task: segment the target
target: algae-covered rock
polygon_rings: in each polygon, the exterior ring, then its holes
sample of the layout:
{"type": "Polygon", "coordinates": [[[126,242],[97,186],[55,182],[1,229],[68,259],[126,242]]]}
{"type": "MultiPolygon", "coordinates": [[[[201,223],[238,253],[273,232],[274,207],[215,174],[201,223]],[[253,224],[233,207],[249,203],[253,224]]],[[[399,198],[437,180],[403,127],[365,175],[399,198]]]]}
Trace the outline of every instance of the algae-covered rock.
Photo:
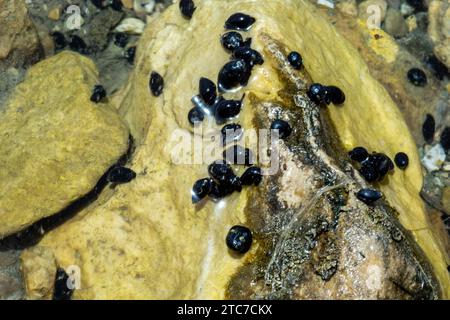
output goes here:
{"type": "Polygon", "coordinates": [[[39,220],[57,213],[74,201],[88,193],[96,184],[99,179],[126,151],[128,144],[128,131],[114,109],[107,103],[94,104],[90,100],[92,90],[97,81],[96,69],[91,61],[77,54],[65,52],[38,64],[30,69],[24,82],[18,85],[0,115],[0,161],[3,165],[0,174],[0,238],[19,231],[39,220]]]}
{"type": "MultiPolygon", "coordinates": [[[[121,299],[144,298],[162,299],[207,298],[448,298],[449,278],[442,249],[429,228],[419,193],[422,183],[422,175],[415,144],[399,111],[385,90],[372,76],[357,51],[308,3],[296,0],[234,1],[196,0],[197,8],[191,20],[184,20],[176,4],[150,22],[139,43],[134,71],[126,86],[116,97],[120,111],[136,140],[136,149],[129,165],[138,175],[130,184],[119,186],[82,212],[79,217],[48,233],[37,246],[26,250],[37,255],[23,256],[24,263],[32,264],[41,249],[50,250],[61,267],[77,265],[80,269],[81,289],[74,292],[74,297],[84,299],[121,299]],[[229,58],[219,42],[225,20],[238,10],[256,17],[255,25],[244,35],[252,38],[252,47],[263,54],[265,64],[255,67],[247,87],[226,97],[246,97],[238,121],[246,130],[267,128],[276,116],[288,120],[294,129],[292,137],[279,143],[280,169],[273,175],[265,176],[259,188],[247,188],[217,203],[210,201],[194,206],[191,202],[190,189],[196,180],[206,176],[208,162],[196,164],[176,164],[172,152],[178,145],[173,133],[195,137],[186,116],[192,107],[190,100],[197,92],[200,76],[216,81],[219,70],[229,58]],[[406,171],[395,170],[385,183],[376,186],[385,194],[385,200],[371,207],[356,199],[355,192],[367,185],[348,161],[345,151],[358,145],[384,152],[392,158],[400,150],[409,154],[410,164],[406,171]],[[343,106],[330,105],[327,110],[314,105],[304,94],[311,81],[337,85],[345,92],[347,99],[343,106]],[[255,239],[251,250],[244,256],[233,255],[226,247],[225,238],[230,226],[243,223],[253,230],[255,239]],[[164,92],[157,98],[149,91],[149,77],[153,70],[164,76],[164,92]],[[292,50],[301,51],[306,67],[299,73],[288,66],[285,57],[292,50]]],[[[217,133],[221,127],[205,120],[204,130],[217,133]]],[[[44,282],[28,279],[29,284],[44,282]]],[[[42,274],[27,275],[40,278],[42,274]]]]}

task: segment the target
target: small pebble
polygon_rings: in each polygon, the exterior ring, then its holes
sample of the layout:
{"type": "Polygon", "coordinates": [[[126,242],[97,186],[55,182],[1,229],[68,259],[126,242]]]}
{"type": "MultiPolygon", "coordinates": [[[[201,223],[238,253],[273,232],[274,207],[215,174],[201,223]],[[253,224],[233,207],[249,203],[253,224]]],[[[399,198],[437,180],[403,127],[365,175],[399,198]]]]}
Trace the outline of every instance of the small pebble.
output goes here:
{"type": "Polygon", "coordinates": [[[441,145],[442,144],[436,144],[431,148],[427,151],[421,160],[422,163],[429,173],[430,172],[431,172],[439,170],[443,164],[446,158],[446,154],[445,151],[441,145]]]}
{"type": "Polygon", "coordinates": [[[418,68],[412,68],[407,72],[407,76],[409,80],[413,85],[422,87],[426,85],[427,83],[427,79],[426,75],[423,70],[422,70],[418,68]]]}
{"type": "Polygon", "coordinates": [[[400,152],[395,155],[394,161],[398,168],[402,169],[406,169],[409,163],[409,159],[407,155],[408,154],[402,153],[404,152],[400,152]]]}
{"type": "Polygon", "coordinates": [[[114,30],[114,32],[123,32],[123,33],[139,35],[143,33],[146,24],[141,20],[137,18],[136,18],[128,17],[130,18],[126,18],[120,22],[120,23],[114,30]]]}
{"type": "Polygon", "coordinates": [[[252,242],[252,235],[251,230],[244,226],[236,226],[232,227],[229,231],[226,237],[226,244],[228,248],[232,250],[242,254],[248,252],[251,246],[252,242]]]}

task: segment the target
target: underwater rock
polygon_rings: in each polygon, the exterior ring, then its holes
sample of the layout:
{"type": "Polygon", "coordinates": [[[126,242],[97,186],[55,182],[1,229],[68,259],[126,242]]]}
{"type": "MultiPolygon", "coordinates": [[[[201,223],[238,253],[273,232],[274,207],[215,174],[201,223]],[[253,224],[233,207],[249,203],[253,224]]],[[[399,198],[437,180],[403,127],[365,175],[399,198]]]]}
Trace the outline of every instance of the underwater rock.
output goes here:
{"type": "Polygon", "coordinates": [[[38,61],[44,55],[42,50],[38,34],[31,20],[28,15],[26,6],[24,1],[20,1],[0,0],[0,72],[4,72],[4,68],[13,67],[21,67],[30,65],[38,61]]]}
{"type": "MultiPolygon", "coordinates": [[[[75,290],[72,297],[81,299],[286,298],[448,298],[449,278],[442,249],[429,228],[419,193],[422,183],[421,167],[415,145],[401,114],[384,88],[372,76],[357,50],[336,31],[309,3],[295,0],[272,0],[262,4],[249,0],[240,1],[196,0],[195,19],[184,19],[177,5],[173,5],[147,26],[138,45],[134,71],[127,85],[116,97],[120,113],[127,122],[136,141],[136,149],[128,166],[138,173],[130,184],[116,186],[113,193],[83,210],[79,217],[46,234],[38,245],[25,251],[32,252],[45,248],[51,251],[62,268],[72,265],[80,267],[81,290],[75,290]],[[174,164],[172,151],[180,143],[172,135],[177,132],[190,136],[193,130],[187,116],[192,107],[191,98],[198,94],[198,82],[201,77],[216,79],[218,71],[230,58],[219,42],[226,19],[236,12],[244,12],[257,19],[245,36],[252,37],[252,47],[263,55],[265,63],[254,67],[247,85],[234,94],[238,100],[246,93],[238,120],[246,132],[251,129],[268,129],[277,116],[287,121],[293,129],[291,135],[279,143],[280,169],[274,175],[264,176],[258,187],[245,188],[218,202],[207,201],[199,206],[191,204],[191,185],[207,174],[207,160],[202,164],[174,164]],[[370,207],[357,199],[355,193],[368,186],[348,161],[347,151],[359,145],[385,153],[392,158],[400,149],[409,155],[408,171],[395,170],[388,183],[378,186],[386,199],[370,207]],[[337,86],[345,92],[346,102],[340,107],[330,105],[325,111],[306,98],[306,90],[313,81],[337,86]],[[230,227],[245,224],[252,232],[252,246],[246,254],[238,258],[228,251],[225,239],[230,227]],[[159,96],[151,95],[148,85],[149,76],[156,69],[164,79],[164,92],[159,96]],[[297,49],[303,57],[304,71],[293,70],[286,58],[288,53],[297,49]],[[285,18],[285,12],[291,12],[289,20],[285,18]]],[[[35,258],[22,256],[24,263],[32,264],[35,258]]],[[[213,127],[220,133],[222,125],[213,127]]]]}
{"type": "Polygon", "coordinates": [[[0,173],[0,238],[19,231],[39,220],[57,213],[74,201],[88,193],[96,184],[99,179],[125,152],[128,146],[128,130],[118,116],[116,111],[107,103],[95,104],[90,101],[91,92],[98,79],[97,71],[91,61],[75,53],[63,52],[34,66],[29,70],[24,82],[18,85],[5,105],[4,110],[0,115],[0,159],[2,166],[0,173]]]}
{"type": "Polygon", "coordinates": [[[430,2],[428,9],[428,17],[429,21],[428,26],[428,34],[432,40],[435,46],[433,50],[435,54],[439,59],[443,63],[450,69],[450,5],[448,1],[434,0],[430,2]]]}
{"type": "Polygon", "coordinates": [[[51,299],[53,292],[54,281],[57,270],[55,258],[51,250],[44,248],[37,248],[36,250],[23,252],[21,259],[21,270],[24,277],[24,282],[27,292],[27,299],[51,299]]]}

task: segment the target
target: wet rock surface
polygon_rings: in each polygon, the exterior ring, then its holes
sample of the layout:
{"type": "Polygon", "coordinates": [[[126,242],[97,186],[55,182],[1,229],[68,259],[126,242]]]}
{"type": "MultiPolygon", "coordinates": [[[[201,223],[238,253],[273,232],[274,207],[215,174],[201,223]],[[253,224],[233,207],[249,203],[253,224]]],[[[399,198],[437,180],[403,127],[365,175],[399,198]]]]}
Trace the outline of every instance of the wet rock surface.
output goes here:
{"type": "Polygon", "coordinates": [[[38,35],[34,25],[28,15],[28,11],[23,1],[14,1],[2,0],[0,3],[0,21],[2,21],[2,27],[0,31],[0,71],[2,72],[9,67],[17,67],[28,66],[38,61],[42,56],[42,50],[38,35]]]}
{"type": "MultiPolygon", "coordinates": [[[[335,298],[436,298],[447,292],[448,276],[442,250],[429,228],[419,193],[422,180],[418,155],[401,115],[383,87],[372,78],[367,67],[356,51],[309,4],[290,1],[274,1],[262,8],[249,1],[201,1],[191,21],[183,20],[177,7],[169,8],[161,17],[151,22],[139,43],[135,70],[128,83],[115,99],[136,140],[136,150],[128,165],[137,173],[136,179],[126,185],[121,185],[101,196],[100,200],[82,211],[79,216],[45,235],[39,244],[24,251],[23,263],[33,267],[35,259],[54,260],[44,257],[40,250],[50,251],[59,267],[80,266],[82,290],[75,290],[74,298],[205,298],[246,297],[329,298],[331,292],[335,298]],[[174,165],[171,161],[172,133],[178,129],[190,136],[192,129],[187,118],[191,97],[197,93],[199,77],[215,79],[220,68],[229,58],[218,40],[223,32],[223,23],[214,24],[205,32],[203,20],[223,21],[238,9],[253,13],[257,20],[249,35],[253,37],[252,45],[263,54],[265,63],[255,68],[245,92],[244,106],[239,119],[244,128],[265,128],[265,122],[277,115],[291,122],[294,132],[280,148],[282,173],[262,180],[261,189],[247,189],[226,199],[222,206],[209,202],[192,207],[189,191],[194,181],[206,173],[206,165],[174,165]],[[355,199],[354,193],[365,183],[345,160],[345,150],[361,144],[373,150],[382,150],[392,156],[400,150],[396,140],[391,141],[395,135],[403,137],[401,149],[411,156],[407,174],[395,171],[388,183],[378,185],[386,198],[372,208],[355,199]],[[347,97],[345,105],[321,110],[304,97],[306,85],[313,80],[341,86],[347,97]],[[237,258],[227,253],[224,239],[229,228],[239,223],[247,223],[255,232],[255,244],[245,257],[237,258]],[[308,75],[295,73],[282,58],[291,50],[301,50],[308,75]],[[162,95],[156,98],[149,92],[148,81],[152,70],[163,75],[165,86],[162,95]],[[195,35],[192,42],[213,38],[208,50],[180,40],[195,35]],[[280,16],[287,5],[295,9],[290,22],[280,16]],[[310,28],[296,33],[296,22],[305,21],[310,28]],[[207,53],[213,60],[206,66],[200,58],[207,53]],[[365,74],[363,83],[354,83],[355,75],[365,74]],[[371,139],[372,131],[383,135],[383,139],[371,139]],[[330,37],[320,40],[313,36],[317,32],[330,37]],[[379,127],[391,123],[389,134],[379,127]],[[349,66],[346,59],[335,59],[352,56],[353,65],[349,66]],[[323,53],[323,60],[316,60],[318,51],[323,53]],[[248,292],[249,283],[256,283],[255,288],[248,292]],[[374,109],[380,122],[373,122],[374,109]],[[333,55],[328,50],[330,43],[334,44],[333,55]],[[353,90],[355,84],[365,90],[353,90]],[[166,42],[169,33],[173,41],[166,42]],[[180,232],[185,236],[179,241],[180,232]]],[[[52,267],[47,266],[45,274],[27,273],[28,294],[46,284],[48,293],[52,267]]],[[[385,52],[373,44],[377,53],[396,60],[396,50],[385,52]]]]}
{"type": "Polygon", "coordinates": [[[16,87],[0,116],[1,158],[3,169],[0,174],[2,192],[0,196],[0,214],[2,221],[0,228],[0,238],[22,230],[38,220],[53,215],[90,191],[111,165],[115,163],[126,150],[128,145],[128,131],[116,112],[108,103],[94,104],[89,101],[92,89],[98,80],[94,65],[88,60],[76,54],[70,53],[62,53],[36,65],[29,70],[25,81],[16,87]]]}
{"type": "MultiPolygon", "coordinates": [[[[208,241],[208,248],[218,248],[199,252],[207,258],[196,257],[198,263],[203,262],[206,272],[193,271],[193,277],[173,278],[172,286],[188,281],[179,292],[152,292],[151,297],[217,297],[217,292],[223,297],[279,297],[349,298],[356,295],[374,298],[376,293],[385,298],[434,298],[437,291],[430,271],[411,270],[411,266],[427,264],[412,244],[419,239],[440,238],[446,251],[450,252],[450,242],[445,234],[450,232],[448,157],[432,172],[426,171],[421,196],[432,209],[426,209],[431,226],[423,229],[423,220],[413,227],[406,222],[407,229],[418,230],[412,232],[414,239],[392,217],[397,215],[383,202],[379,208],[367,208],[355,201],[353,183],[324,188],[333,172],[342,171],[354,178],[351,168],[342,163],[341,150],[329,150],[327,143],[322,144],[333,163],[339,159],[337,168],[323,170],[323,162],[304,157],[308,150],[301,131],[294,134],[299,146],[292,148],[292,141],[280,147],[295,156],[286,167],[288,172],[265,183],[256,191],[245,193],[237,200],[233,195],[222,213],[213,206],[206,206],[200,214],[213,212],[216,218],[205,218],[216,238],[208,241]],[[251,251],[250,258],[232,263],[216,254],[226,250],[221,244],[226,224],[235,224],[237,215],[239,222],[249,221],[256,232],[256,250],[251,251]],[[293,193],[280,187],[294,185],[299,168],[305,171],[299,178],[311,177],[315,184],[293,193]],[[403,257],[405,263],[391,259],[382,266],[375,262],[379,256],[393,255],[403,257]],[[224,276],[219,280],[209,273],[210,266],[219,265],[224,276]],[[340,269],[345,265],[356,274],[371,274],[368,278],[350,277],[340,269]],[[309,210],[299,209],[292,203],[309,198],[309,210]],[[363,248],[376,247],[374,252],[348,250],[347,246],[358,246],[363,248]],[[398,269],[418,277],[395,277],[398,269]],[[282,233],[291,222],[301,230],[282,233]],[[337,282],[344,284],[341,291],[330,294],[337,282]],[[306,211],[311,212],[301,219],[292,219],[306,211]],[[248,267],[240,267],[247,261],[254,261],[248,267]],[[381,233],[385,242],[373,236],[381,233]],[[277,257],[270,261],[260,255],[277,257]],[[312,296],[312,290],[324,287],[312,296]],[[261,225],[262,216],[269,223],[261,225]],[[235,205],[238,212],[230,213],[235,205]],[[239,270],[233,279],[230,274],[239,270]],[[249,282],[254,289],[248,290],[249,282]]],[[[82,273],[91,277],[88,284],[99,283],[90,292],[74,297],[137,297],[136,293],[121,287],[106,296],[100,283],[119,282],[128,277],[114,267],[108,268],[102,266],[108,258],[102,251],[113,252],[113,266],[135,261],[136,257],[145,256],[145,248],[163,258],[165,250],[157,254],[151,245],[133,246],[129,254],[124,255],[131,246],[120,241],[110,245],[100,245],[98,249],[86,249],[98,240],[109,242],[112,235],[132,233],[114,213],[119,212],[135,232],[149,233],[131,220],[154,226],[151,234],[173,225],[173,221],[143,218],[139,213],[143,207],[134,205],[143,199],[130,193],[174,188],[169,181],[158,189],[153,189],[155,177],[150,165],[143,157],[135,156],[141,173],[148,181],[127,192],[113,186],[109,189],[103,175],[86,198],[82,197],[55,217],[39,221],[22,233],[15,234],[0,242],[0,299],[23,299],[26,285],[28,298],[51,299],[55,272],[58,266],[79,262],[78,250],[83,253],[82,258],[92,260],[83,264],[82,273]],[[23,253],[22,268],[25,277],[21,277],[18,258],[21,250],[36,244],[43,235],[52,230],[43,244],[23,253]],[[106,278],[92,280],[93,268],[110,271],[114,280],[106,278]],[[104,212],[111,222],[107,231],[98,236],[96,226],[105,224],[100,214],[104,212]],[[67,233],[81,231],[88,237],[68,237],[67,233]],[[56,246],[50,241],[60,241],[68,247],[56,246]],[[70,222],[79,214],[82,222],[70,222]],[[114,197],[127,200],[110,203],[114,197]],[[91,229],[83,223],[95,224],[91,229]],[[78,240],[79,246],[71,245],[78,240]]],[[[415,9],[404,1],[336,1],[336,10],[308,8],[333,23],[342,35],[356,47],[376,79],[382,83],[401,110],[420,150],[420,159],[433,146],[437,146],[441,134],[450,119],[448,73],[442,66],[448,59],[447,4],[443,1],[426,2],[427,8],[415,9]],[[437,129],[431,145],[425,144],[420,131],[423,119],[428,112],[436,117],[437,129]],[[411,67],[423,68],[429,83],[422,90],[409,83],[405,75],[411,67]],[[369,4],[381,7],[381,29],[366,30],[364,22],[368,17],[369,4]]],[[[122,1],[124,7],[119,11],[110,7],[100,10],[89,1],[31,1],[26,5],[0,0],[0,6],[6,7],[0,17],[11,25],[2,31],[6,39],[0,45],[9,56],[0,61],[0,109],[4,107],[10,93],[23,79],[28,66],[63,49],[56,47],[51,32],[60,32],[67,41],[65,49],[79,51],[79,46],[70,46],[70,38],[78,35],[86,44],[87,50],[81,52],[92,59],[100,71],[100,81],[112,94],[125,85],[134,63],[125,56],[139,39],[139,35],[127,34],[124,46],[117,44],[114,29],[128,18],[152,21],[150,14],[162,11],[172,1],[122,1]],[[82,10],[80,28],[70,28],[74,11],[68,9],[72,4],[82,10]]],[[[133,82],[114,96],[111,102],[118,105],[141,144],[161,136],[145,136],[152,113],[135,105],[143,98],[123,98],[136,91],[143,97],[146,90],[133,82]]],[[[247,101],[255,111],[255,115],[244,114],[246,126],[257,127],[273,112],[279,114],[279,106],[273,106],[273,95],[268,101],[253,98],[247,101]],[[261,122],[249,120],[260,116],[261,122]]],[[[141,273],[153,268],[138,266],[135,274],[137,290],[146,290],[154,285],[141,273]]],[[[180,23],[174,9],[172,29],[164,23],[153,23],[156,29],[170,29],[175,36],[187,23],[180,23]]],[[[175,207],[184,207],[183,201],[168,200],[160,209],[173,218],[175,207]]],[[[282,114],[300,125],[305,125],[305,114],[287,111],[282,114]]],[[[200,168],[193,173],[191,167],[188,175],[196,175],[175,191],[180,193],[200,175],[204,174],[200,168]]],[[[272,85],[259,80],[249,91],[260,93],[272,85]]],[[[299,92],[284,92],[293,100],[281,103],[284,108],[293,105],[299,92]]],[[[146,244],[147,238],[127,235],[127,241],[146,244]]],[[[186,120],[184,111],[179,114],[175,110],[176,128],[186,120]]],[[[166,249],[177,244],[166,239],[159,240],[152,238],[166,249]]],[[[426,252],[443,250],[431,242],[424,247],[426,252]]],[[[185,224],[189,219],[175,215],[175,225],[185,224]]],[[[148,30],[146,44],[164,47],[161,41],[150,42],[148,30]]],[[[449,258],[433,254],[432,261],[444,260],[449,258]]],[[[320,72],[307,69],[316,81],[320,72]]],[[[145,77],[143,73],[135,72],[134,81],[145,77]]],[[[173,253],[181,259],[185,256],[182,249],[173,253]]],[[[327,113],[319,117],[327,123],[327,113]]],[[[336,129],[326,127],[324,131],[330,133],[336,129]]],[[[200,225],[199,230],[207,230],[206,224],[200,225]]],[[[147,53],[137,52],[140,59],[147,53]]],[[[184,105],[180,99],[173,103],[184,105]]],[[[146,158],[154,155],[147,151],[146,158]]],[[[217,51],[219,59],[225,58],[217,51]]],[[[171,108],[170,102],[163,109],[171,108]]]]}

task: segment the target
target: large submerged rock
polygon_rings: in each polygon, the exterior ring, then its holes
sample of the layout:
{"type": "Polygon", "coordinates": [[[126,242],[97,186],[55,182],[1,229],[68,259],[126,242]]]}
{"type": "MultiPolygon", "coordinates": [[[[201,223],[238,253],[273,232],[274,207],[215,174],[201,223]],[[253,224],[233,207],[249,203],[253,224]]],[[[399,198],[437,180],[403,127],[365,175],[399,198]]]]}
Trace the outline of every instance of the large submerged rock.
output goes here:
{"type": "MultiPolygon", "coordinates": [[[[106,299],[265,298],[449,298],[449,277],[442,248],[430,230],[419,194],[422,178],[416,147],[399,111],[385,90],[371,75],[357,51],[305,1],[281,0],[264,2],[203,0],[196,2],[197,7],[192,20],[185,20],[175,4],[149,24],[138,46],[135,70],[126,87],[114,98],[136,141],[136,150],[129,164],[139,175],[131,183],[119,186],[85,209],[79,217],[48,233],[36,247],[28,249],[22,258],[24,266],[50,265],[48,272],[24,267],[27,290],[34,298],[36,292],[51,292],[51,288],[42,288],[55,266],[80,268],[81,288],[74,293],[75,298],[106,299]],[[178,145],[173,132],[194,136],[187,118],[191,97],[198,93],[198,81],[201,76],[216,80],[219,70],[229,58],[219,42],[225,20],[238,10],[256,17],[254,27],[244,35],[252,38],[252,46],[264,55],[265,63],[254,68],[249,84],[238,92],[225,97],[240,97],[245,92],[244,106],[238,121],[246,130],[267,128],[276,116],[288,120],[294,128],[293,136],[278,144],[281,168],[276,174],[265,177],[259,188],[247,188],[217,203],[209,201],[199,206],[191,205],[190,190],[195,180],[207,175],[207,162],[194,165],[173,163],[172,150],[178,145]],[[375,186],[385,193],[385,199],[373,207],[356,200],[355,192],[367,185],[347,160],[345,151],[357,145],[384,152],[392,158],[400,150],[409,154],[410,164],[406,171],[395,170],[386,183],[375,186]],[[312,81],[341,86],[348,98],[342,107],[319,108],[305,97],[305,88],[312,81]],[[228,251],[224,240],[230,226],[243,223],[253,229],[255,241],[250,252],[243,256],[237,256],[228,251]],[[165,88],[162,96],[154,97],[149,91],[149,77],[153,70],[164,76],[165,88]],[[302,52],[306,72],[293,71],[284,58],[291,49],[302,52]]],[[[220,127],[206,121],[203,130],[216,133],[220,127]]]]}
{"type": "Polygon", "coordinates": [[[128,145],[128,130],[114,109],[107,103],[94,104],[90,99],[92,90],[98,79],[94,64],[88,59],[73,53],[65,52],[38,64],[30,69],[24,82],[17,86],[0,115],[0,160],[2,168],[0,172],[0,239],[25,228],[39,220],[57,213],[92,190],[102,175],[126,152],[128,145]]]}

